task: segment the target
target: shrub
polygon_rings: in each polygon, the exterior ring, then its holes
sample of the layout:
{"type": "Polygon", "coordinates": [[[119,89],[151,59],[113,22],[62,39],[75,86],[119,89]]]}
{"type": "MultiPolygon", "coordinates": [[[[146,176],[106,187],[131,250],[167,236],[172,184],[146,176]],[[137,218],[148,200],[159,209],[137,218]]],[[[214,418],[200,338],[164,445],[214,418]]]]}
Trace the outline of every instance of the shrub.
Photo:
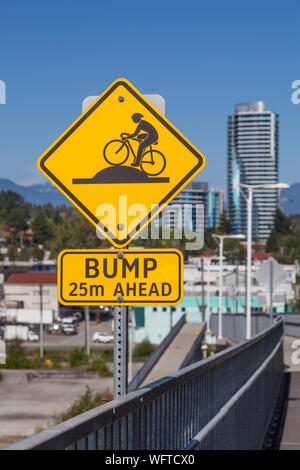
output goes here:
{"type": "Polygon", "coordinates": [[[23,348],[21,340],[16,339],[7,343],[6,360],[5,367],[9,369],[25,369],[31,367],[31,361],[26,357],[26,353],[23,348]]]}
{"type": "Polygon", "coordinates": [[[97,371],[101,377],[110,377],[113,375],[111,371],[108,368],[101,353],[102,352],[94,351],[90,357],[89,360],[88,367],[88,371],[97,371]]]}
{"type": "Polygon", "coordinates": [[[155,348],[155,346],[154,345],[150,343],[148,339],[146,339],[142,341],[144,342],[138,343],[140,344],[135,345],[133,352],[133,358],[143,359],[144,360],[152,353],[155,348]]]}
{"type": "Polygon", "coordinates": [[[112,400],[111,392],[108,389],[101,393],[93,394],[90,388],[86,385],[86,390],[84,394],[77,399],[63,412],[54,415],[53,420],[54,424],[58,424],[80,414],[93,408],[101,405],[108,401],[112,400]]]}
{"type": "Polygon", "coordinates": [[[87,358],[84,347],[80,347],[82,348],[76,348],[70,351],[68,358],[68,360],[70,367],[77,367],[82,365],[87,362],[87,358]]]}

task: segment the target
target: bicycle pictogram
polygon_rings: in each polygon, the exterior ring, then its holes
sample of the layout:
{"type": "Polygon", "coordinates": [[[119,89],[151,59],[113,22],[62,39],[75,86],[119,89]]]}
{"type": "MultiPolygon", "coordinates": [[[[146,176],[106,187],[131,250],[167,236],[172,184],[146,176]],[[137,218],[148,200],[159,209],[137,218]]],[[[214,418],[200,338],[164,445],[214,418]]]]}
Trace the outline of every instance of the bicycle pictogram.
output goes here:
{"type": "Polygon", "coordinates": [[[158,133],[152,124],[142,119],[143,115],[139,113],[132,114],[132,119],[135,123],[139,123],[134,133],[130,134],[124,132],[120,134],[120,139],[115,139],[108,142],[105,146],[103,152],[104,159],[111,165],[116,166],[120,166],[125,164],[131,154],[133,156],[134,160],[131,166],[136,167],[140,167],[143,172],[150,176],[158,176],[163,172],[166,166],[166,159],[163,153],[156,149],[153,149],[153,145],[158,145],[158,133]],[[135,153],[130,140],[139,142],[139,147],[137,153],[135,153]],[[140,133],[140,131],[144,131],[144,133],[140,133]]]}
{"type": "MultiPolygon", "coordinates": [[[[103,153],[106,162],[114,166],[119,166],[125,164],[131,154],[136,160],[136,155],[128,138],[125,137],[126,133],[121,133],[121,139],[112,140],[105,145],[103,153]]],[[[143,153],[140,164],[141,169],[149,176],[156,176],[160,174],[164,171],[166,164],[165,156],[160,151],[152,149],[152,145],[150,145],[150,149],[143,153]]],[[[132,138],[132,140],[141,141],[142,135],[137,138],[132,138]]]]}

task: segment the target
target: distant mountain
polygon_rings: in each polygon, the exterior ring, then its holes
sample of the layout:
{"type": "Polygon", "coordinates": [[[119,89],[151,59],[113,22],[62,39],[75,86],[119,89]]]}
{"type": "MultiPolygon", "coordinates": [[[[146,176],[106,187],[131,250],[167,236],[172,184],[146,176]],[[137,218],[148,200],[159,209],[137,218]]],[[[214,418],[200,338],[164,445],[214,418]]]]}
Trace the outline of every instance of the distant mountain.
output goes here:
{"type": "Polygon", "coordinates": [[[9,180],[5,179],[0,179],[0,191],[6,191],[11,190],[16,192],[20,194],[25,200],[27,202],[39,205],[50,203],[54,206],[63,205],[69,206],[70,202],[50,183],[40,184],[34,184],[29,186],[25,186],[19,185],[9,180]]]}
{"type": "Polygon", "coordinates": [[[285,215],[300,214],[300,183],[295,183],[291,185],[289,189],[282,190],[280,193],[280,206],[285,215]]]}

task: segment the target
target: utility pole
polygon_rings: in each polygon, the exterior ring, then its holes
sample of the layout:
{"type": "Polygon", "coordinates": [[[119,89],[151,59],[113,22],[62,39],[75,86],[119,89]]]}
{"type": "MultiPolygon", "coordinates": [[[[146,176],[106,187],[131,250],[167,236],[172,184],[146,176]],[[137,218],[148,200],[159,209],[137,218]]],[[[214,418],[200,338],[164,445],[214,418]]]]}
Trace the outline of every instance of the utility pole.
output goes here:
{"type": "Polygon", "coordinates": [[[204,281],[204,261],[202,257],[201,260],[201,275],[202,293],[202,309],[201,307],[202,313],[202,322],[206,321],[205,320],[205,298],[204,281]]]}
{"type": "Polygon", "coordinates": [[[246,301],[247,295],[247,260],[245,260],[245,314],[247,317],[247,299],[246,301]]]}
{"type": "Polygon", "coordinates": [[[84,308],[85,316],[85,339],[86,353],[89,357],[90,353],[90,340],[89,315],[89,306],[85,306],[84,308]]]}
{"type": "Polygon", "coordinates": [[[133,376],[133,364],[132,360],[133,356],[133,343],[134,339],[133,330],[133,309],[131,306],[129,310],[130,317],[129,326],[129,359],[128,378],[128,382],[129,384],[132,380],[133,376]]]}
{"type": "Polygon", "coordinates": [[[273,307],[272,303],[273,291],[273,261],[271,258],[269,261],[269,293],[270,299],[269,304],[269,308],[270,322],[272,326],[273,320],[273,307]]]}
{"type": "Polygon", "coordinates": [[[43,334],[43,286],[41,283],[39,287],[40,301],[40,358],[42,359],[44,356],[43,334]]]}
{"type": "Polygon", "coordinates": [[[208,275],[207,290],[207,306],[206,310],[207,320],[207,328],[210,332],[211,326],[211,324],[210,319],[211,321],[210,314],[210,278],[208,275]]]}
{"type": "Polygon", "coordinates": [[[239,279],[239,264],[237,263],[239,263],[237,260],[236,265],[236,290],[235,294],[236,300],[236,313],[238,313],[238,295],[239,279]]]}

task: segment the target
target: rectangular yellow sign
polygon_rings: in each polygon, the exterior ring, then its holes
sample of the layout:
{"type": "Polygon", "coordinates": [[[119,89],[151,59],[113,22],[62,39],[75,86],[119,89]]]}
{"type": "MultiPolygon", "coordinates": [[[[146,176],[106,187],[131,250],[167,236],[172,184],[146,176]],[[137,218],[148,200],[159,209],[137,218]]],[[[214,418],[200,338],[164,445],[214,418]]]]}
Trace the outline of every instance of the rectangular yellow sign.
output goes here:
{"type": "Polygon", "coordinates": [[[183,298],[183,257],[181,252],[174,249],[154,250],[110,250],[65,250],[58,255],[58,298],[61,304],[68,305],[177,305],[183,298]]]}

